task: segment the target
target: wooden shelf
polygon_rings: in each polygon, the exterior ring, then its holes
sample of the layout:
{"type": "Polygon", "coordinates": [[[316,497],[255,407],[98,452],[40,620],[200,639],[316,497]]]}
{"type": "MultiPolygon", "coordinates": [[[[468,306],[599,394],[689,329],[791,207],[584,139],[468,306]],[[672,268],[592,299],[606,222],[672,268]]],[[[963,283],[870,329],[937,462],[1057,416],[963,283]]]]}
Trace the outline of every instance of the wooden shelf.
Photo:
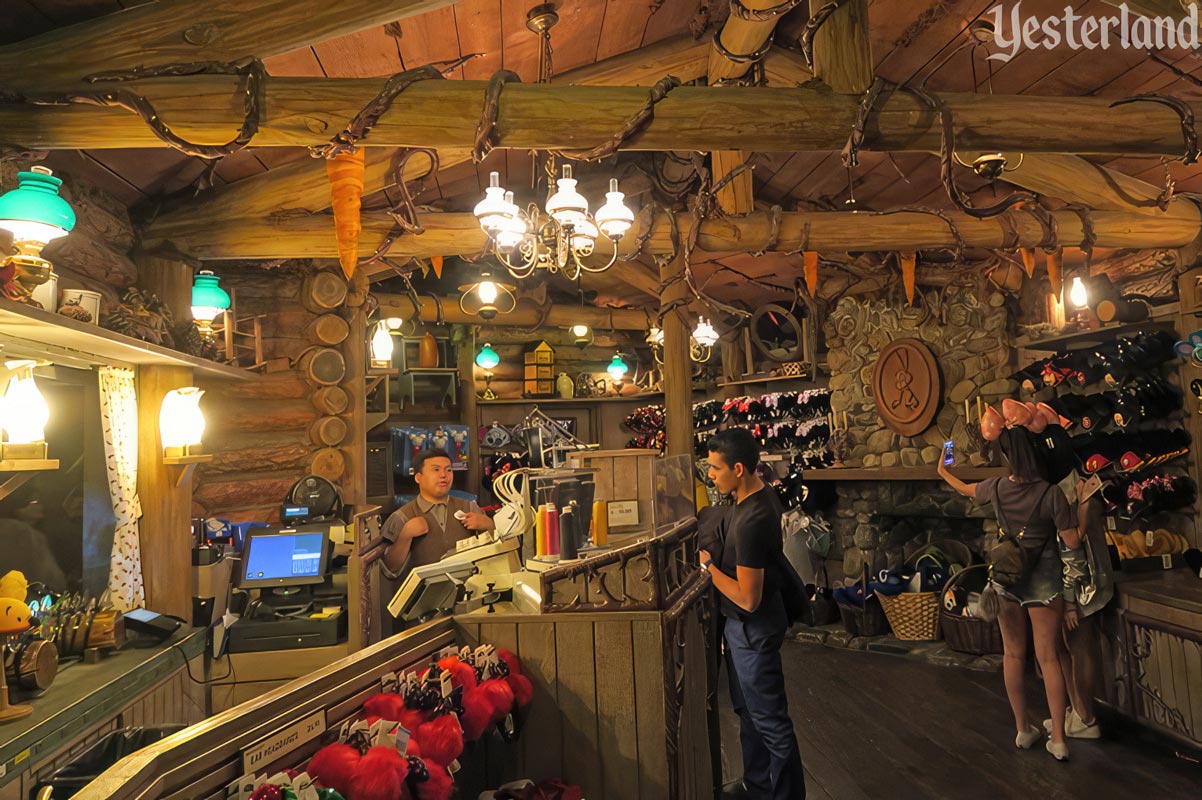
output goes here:
{"type": "Polygon", "coordinates": [[[190,367],[199,375],[221,379],[248,380],[258,377],[250,371],[192,356],[107,330],[91,323],[85,323],[24,304],[0,299],[0,341],[7,357],[18,356],[47,359],[66,366],[89,368],[96,366],[135,366],[153,365],[190,367]]]}
{"type": "Polygon", "coordinates": [[[582,405],[597,403],[633,402],[639,402],[663,398],[663,393],[644,393],[637,395],[631,395],[616,397],[582,398],[565,399],[561,398],[533,398],[529,399],[515,398],[505,398],[494,400],[477,400],[479,406],[496,405],[582,405]]]}
{"type": "Polygon", "coordinates": [[[782,376],[767,376],[760,378],[749,378],[737,380],[721,382],[717,383],[717,387],[722,388],[730,386],[738,386],[762,384],[780,382],[808,383],[818,388],[826,388],[820,381],[811,376],[782,376]]]}
{"type": "Polygon", "coordinates": [[[1046,352],[1057,352],[1065,350],[1099,346],[1116,338],[1150,330],[1175,330],[1176,326],[1173,321],[1162,319],[1152,319],[1137,323],[1108,326],[1092,330],[1086,330],[1040,340],[1016,340],[1015,344],[1016,348],[1046,352]]]}
{"type": "Polygon", "coordinates": [[[0,460],[0,473],[25,472],[34,471],[57,470],[60,465],[59,460],[55,459],[8,459],[6,460],[0,460]]]}
{"type": "MultiPolygon", "coordinates": [[[[934,466],[923,467],[875,468],[832,468],[802,471],[802,481],[941,481],[934,466]]],[[[962,480],[969,481],[978,481],[991,477],[1008,475],[1007,469],[1000,467],[971,467],[959,468],[953,467],[953,474],[962,480]]]]}

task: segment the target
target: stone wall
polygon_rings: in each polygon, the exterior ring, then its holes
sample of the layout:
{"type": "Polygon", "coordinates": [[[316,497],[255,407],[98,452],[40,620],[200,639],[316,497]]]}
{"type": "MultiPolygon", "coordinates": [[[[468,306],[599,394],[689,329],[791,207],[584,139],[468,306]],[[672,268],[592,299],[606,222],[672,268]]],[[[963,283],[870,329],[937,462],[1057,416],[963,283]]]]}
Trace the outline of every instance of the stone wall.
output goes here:
{"type": "MultiPolygon", "coordinates": [[[[880,468],[883,476],[892,468],[936,465],[944,441],[953,440],[960,464],[985,465],[988,458],[979,451],[979,440],[969,438],[964,417],[964,401],[979,396],[990,404],[1012,395],[1016,387],[1009,377],[1015,370],[1011,315],[1003,295],[987,290],[982,297],[969,288],[950,288],[920,295],[913,306],[899,307],[884,299],[844,297],[834,308],[825,323],[833,407],[840,415],[846,410],[853,443],[847,467],[880,468]],[[943,402],[933,425],[917,437],[902,436],[887,428],[877,415],[870,382],[877,355],[887,343],[899,338],[916,338],[927,344],[937,359],[943,378],[943,402]]],[[[948,537],[963,541],[979,553],[982,535],[993,522],[989,509],[980,510],[938,481],[840,481],[832,529],[841,548],[844,575],[856,578],[867,564],[874,572],[887,566],[897,566],[921,543],[948,537]]]]}

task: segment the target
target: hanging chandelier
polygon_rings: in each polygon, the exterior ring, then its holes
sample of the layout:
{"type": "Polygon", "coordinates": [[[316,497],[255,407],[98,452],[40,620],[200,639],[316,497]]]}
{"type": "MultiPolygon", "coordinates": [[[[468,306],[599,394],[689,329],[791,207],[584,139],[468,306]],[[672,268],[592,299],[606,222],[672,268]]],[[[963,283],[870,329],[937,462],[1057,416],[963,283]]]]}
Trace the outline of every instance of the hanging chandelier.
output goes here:
{"type": "Polygon", "coordinates": [[[570,280],[577,280],[581,274],[603,272],[615,263],[618,253],[618,243],[633,225],[634,214],[624,203],[624,194],[618,190],[618,179],[611,179],[605,202],[594,215],[589,213],[588,200],[577,191],[571,165],[563,165],[556,191],[547,199],[544,211],[532,203],[523,211],[513,201],[513,194],[500,186],[499,173],[490,172],[490,185],[473,212],[490,240],[495,257],[516,278],[528,278],[539,268],[562,273],[570,280]],[[597,239],[608,239],[613,250],[605,264],[598,266],[585,263],[596,251],[597,239]]]}

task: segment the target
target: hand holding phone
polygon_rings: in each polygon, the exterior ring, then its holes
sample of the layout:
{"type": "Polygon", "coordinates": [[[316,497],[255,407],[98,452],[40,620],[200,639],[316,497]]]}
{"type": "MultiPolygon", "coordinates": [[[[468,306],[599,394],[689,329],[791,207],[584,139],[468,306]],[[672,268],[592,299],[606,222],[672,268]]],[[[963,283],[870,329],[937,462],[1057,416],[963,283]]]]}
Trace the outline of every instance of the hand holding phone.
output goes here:
{"type": "Polygon", "coordinates": [[[955,463],[954,454],[954,441],[945,441],[943,448],[942,462],[944,466],[950,466],[955,463]]]}

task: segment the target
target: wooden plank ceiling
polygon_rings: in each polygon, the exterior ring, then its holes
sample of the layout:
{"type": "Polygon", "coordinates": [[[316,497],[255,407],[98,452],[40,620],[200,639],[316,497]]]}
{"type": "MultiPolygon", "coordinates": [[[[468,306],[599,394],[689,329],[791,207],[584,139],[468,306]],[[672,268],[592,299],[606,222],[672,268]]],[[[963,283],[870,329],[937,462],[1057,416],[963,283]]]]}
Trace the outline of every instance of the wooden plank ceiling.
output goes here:
{"type": "MultiPolygon", "coordinates": [[[[870,7],[870,36],[876,74],[900,84],[949,91],[1056,96],[1079,95],[1119,98],[1149,91],[1199,99],[1200,86],[1180,78],[1138,50],[1025,49],[1007,63],[987,62],[984,49],[966,47],[968,27],[995,5],[996,0],[873,0],[870,7]]],[[[272,76],[376,77],[431,62],[480,53],[448,77],[483,80],[499,69],[513,70],[528,82],[536,79],[537,42],[525,26],[525,15],[534,0],[460,0],[450,7],[272,57],[264,62],[272,76]]],[[[699,29],[705,20],[718,23],[727,14],[724,0],[558,0],[560,23],[552,32],[556,74],[699,29]]],[[[205,163],[166,149],[88,151],[52,154],[51,163],[99,184],[130,206],[153,206],[156,199],[190,186],[205,172],[205,163]]],[[[792,209],[844,208],[849,196],[849,178],[836,153],[755,154],[754,179],[757,204],[792,209]]],[[[904,206],[951,207],[939,182],[938,158],[929,154],[864,152],[850,178],[860,208],[883,210],[904,206]]],[[[445,169],[430,180],[417,202],[448,210],[468,211],[480,197],[490,170],[499,170],[510,188],[530,187],[535,166],[529,153],[497,150],[482,165],[463,164],[445,169]]],[[[6,0],[0,44],[135,5],[140,0],[6,0]]],[[[212,176],[217,185],[240,180],[307,156],[303,150],[254,147],[223,160],[212,176]]],[[[1107,166],[1161,186],[1168,168],[1180,191],[1202,191],[1202,169],[1152,158],[1127,157],[1103,161],[1107,166]]],[[[754,258],[698,256],[712,271],[728,267],[759,278],[796,273],[787,256],[754,258]]],[[[1101,0],[1025,0],[1022,12],[1034,16],[1061,14],[1067,1],[1080,14],[1102,16],[1117,12],[1101,0]]],[[[775,40],[777,46],[794,47],[806,18],[804,4],[781,21],[775,40]]],[[[1010,192],[1008,184],[988,186],[964,169],[956,175],[962,186],[984,200],[1010,192]]],[[[720,293],[733,297],[752,294],[745,279],[728,272],[711,280],[720,293]]],[[[1199,58],[1181,49],[1158,54],[1187,73],[1199,72],[1199,58]]],[[[602,281],[599,289],[619,300],[636,296],[629,288],[602,281]]],[[[579,172],[610,173],[612,165],[582,167],[579,172]]]]}

